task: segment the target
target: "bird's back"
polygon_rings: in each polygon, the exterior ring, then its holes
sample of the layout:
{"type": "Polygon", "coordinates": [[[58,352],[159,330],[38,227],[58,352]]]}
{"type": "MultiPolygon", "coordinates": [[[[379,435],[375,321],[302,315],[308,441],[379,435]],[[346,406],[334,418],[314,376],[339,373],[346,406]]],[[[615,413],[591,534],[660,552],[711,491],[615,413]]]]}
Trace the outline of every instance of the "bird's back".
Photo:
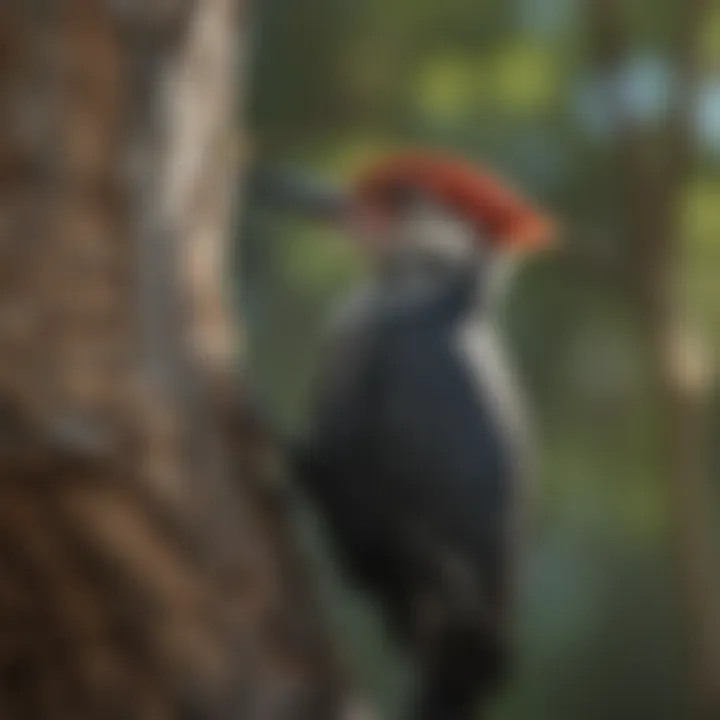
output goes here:
{"type": "Polygon", "coordinates": [[[338,336],[345,355],[338,368],[322,378],[325,389],[316,419],[315,474],[328,518],[351,557],[377,558],[369,549],[376,547],[386,554],[392,544],[407,540],[409,532],[420,536],[419,541],[462,554],[493,583],[503,556],[513,482],[513,447],[503,414],[495,407],[496,392],[483,386],[493,382],[479,360],[462,349],[465,341],[484,329],[473,325],[475,287],[464,279],[435,291],[415,296],[376,292],[371,300],[355,304],[353,323],[345,323],[338,336]]]}
{"type": "Polygon", "coordinates": [[[373,397],[373,446],[368,458],[368,480],[384,490],[386,500],[395,510],[393,518],[402,517],[435,542],[472,559],[483,573],[494,578],[499,560],[511,497],[513,465],[509,434],[494,406],[495,392],[488,387],[492,381],[479,366],[470,364],[460,342],[464,333],[475,331],[466,324],[472,308],[451,292],[425,306],[421,305],[387,322],[375,361],[373,397]]]}

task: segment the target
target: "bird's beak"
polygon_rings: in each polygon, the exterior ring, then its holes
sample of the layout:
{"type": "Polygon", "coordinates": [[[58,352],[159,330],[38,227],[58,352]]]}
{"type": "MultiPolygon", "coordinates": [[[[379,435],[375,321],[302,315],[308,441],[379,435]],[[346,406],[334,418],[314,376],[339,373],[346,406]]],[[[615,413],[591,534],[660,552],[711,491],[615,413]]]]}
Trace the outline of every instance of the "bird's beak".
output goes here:
{"type": "Polygon", "coordinates": [[[345,224],[351,211],[352,201],[350,194],[343,189],[311,178],[280,170],[259,169],[255,171],[251,178],[252,191],[260,203],[287,214],[313,221],[337,224],[345,224]]]}

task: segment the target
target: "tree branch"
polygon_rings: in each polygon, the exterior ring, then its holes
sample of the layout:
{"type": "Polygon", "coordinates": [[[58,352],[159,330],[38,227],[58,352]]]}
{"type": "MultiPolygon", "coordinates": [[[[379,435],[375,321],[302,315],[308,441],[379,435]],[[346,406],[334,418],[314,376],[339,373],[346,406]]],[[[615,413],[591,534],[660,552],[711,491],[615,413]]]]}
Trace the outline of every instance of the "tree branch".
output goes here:
{"type": "Polygon", "coordinates": [[[618,0],[588,0],[591,29],[591,45],[596,63],[609,78],[612,115],[615,122],[615,149],[619,178],[625,183],[629,229],[627,241],[629,252],[626,282],[632,294],[642,298],[651,294],[652,278],[656,276],[646,258],[654,254],[662,230],[657,211],[657,199],[660,186],[652,152],[648,145],[647,137],[626,107],[621,83],[622,73],[629,63],[630,55],[630,42],[625,26],[623,12],[623,3],[618,0]]]}
{"type": "Polygon", "coordinates": [[[672,192],[677,192],[677,186],[687,175],[691,168],[694,154],[693,131],[693,113],[696,103],[701,70],[701,56],[702,50],[700,38],[704,20],[710,7],[709,0],[685,0],[679,4],[681,13],[675,45],[675,61],[676,73],[670,127],[668,175],[675,180],[672,192]]]}

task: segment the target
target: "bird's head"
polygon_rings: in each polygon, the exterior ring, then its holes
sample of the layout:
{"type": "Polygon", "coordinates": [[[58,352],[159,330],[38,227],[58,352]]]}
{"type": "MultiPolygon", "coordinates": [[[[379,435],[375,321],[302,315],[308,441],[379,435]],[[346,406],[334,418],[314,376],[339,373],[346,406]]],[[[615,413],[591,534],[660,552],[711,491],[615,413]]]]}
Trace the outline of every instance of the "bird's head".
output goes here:
{"type": "Polygon", "coordinates": [[[489,173],[462,161],[432,154],[407,154],[388,158],[373,165],[360,175],[348,213],[349,221],[362,248],[382,267],[399,263],[455,269],[485,267],[497,259],[517,255],[519,251],[539,249],[549,244],[554,234],[554,225],[548,217],[489,173]]]}

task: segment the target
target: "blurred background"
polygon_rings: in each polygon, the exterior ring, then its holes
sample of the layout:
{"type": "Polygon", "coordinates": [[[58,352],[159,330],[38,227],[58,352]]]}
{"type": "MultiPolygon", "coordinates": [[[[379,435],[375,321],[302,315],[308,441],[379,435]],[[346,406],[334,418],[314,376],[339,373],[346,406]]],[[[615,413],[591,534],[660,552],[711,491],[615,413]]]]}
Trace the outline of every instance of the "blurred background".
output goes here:
{"type": "MultiPolygon", "coordinates": [[[[519,624],[521,666],[493,716],[503,720],[675,720],[686,715],[687,687],[698,703],[718,685],[714,554],[720,549],[720,395],[717,390],[717,349],[720,345],[720,3],[664,0],[620,2],[569,0],[267,0],[256,4],[251,103],[251,149],[257,165],[288,167],[342,184],[374,156],[402,147],[444,148],[490,166],[554,212],[563,228],[561,248],[522,267],[507,302],[506,325],[533,403],[543,459],[519,624]]],[[[338,298],[361,279],[363,270],[339,233],[275,213],[253,197],[252,186],[243,225],[242,278],[253,384],[286,427],[300,433],[323,320],[338,298]]],[[[386,640],[374,611],[346,587],[308,512],[306,539],[312,549],[325,604],[349,663],[391,718],[397,715],[409,672],[386,640]]]]}

